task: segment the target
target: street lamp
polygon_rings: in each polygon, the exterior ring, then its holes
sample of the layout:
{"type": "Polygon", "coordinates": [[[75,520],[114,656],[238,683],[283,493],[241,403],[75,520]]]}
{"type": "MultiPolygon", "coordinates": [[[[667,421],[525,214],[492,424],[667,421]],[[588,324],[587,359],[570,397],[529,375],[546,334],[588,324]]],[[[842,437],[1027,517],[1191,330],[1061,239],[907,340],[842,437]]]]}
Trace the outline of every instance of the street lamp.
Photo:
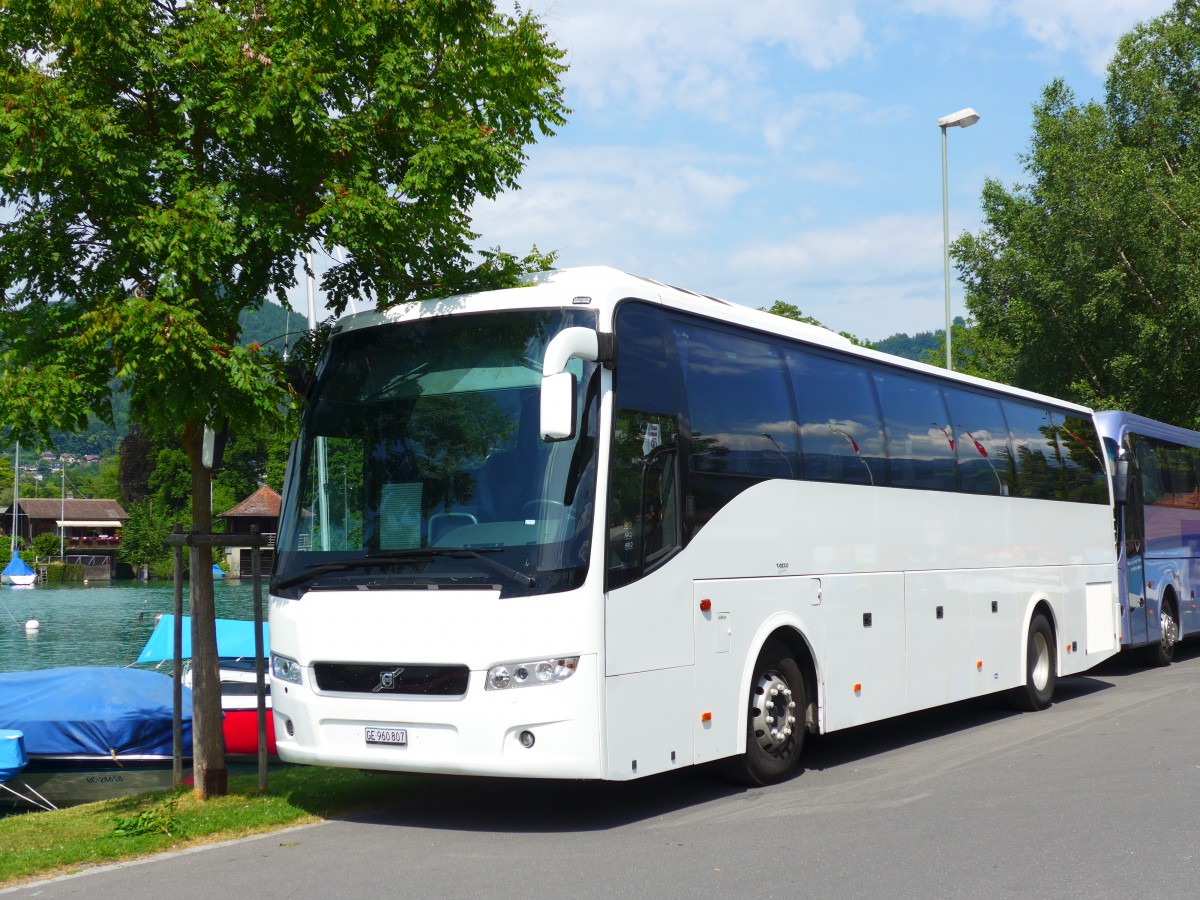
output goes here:
{"type": "Polygon", "coordinates": [[[948,371],[952,369],[952,350],[951,343],[952,324],[950,290],[949,249],[947,152],[947,129],[951,127],[967,128],[977,123],[981,117],[973,108],[966,108],[938,119],[938,125],[941,131],[943,222],[945,313],[946,366],[948,371]]]}

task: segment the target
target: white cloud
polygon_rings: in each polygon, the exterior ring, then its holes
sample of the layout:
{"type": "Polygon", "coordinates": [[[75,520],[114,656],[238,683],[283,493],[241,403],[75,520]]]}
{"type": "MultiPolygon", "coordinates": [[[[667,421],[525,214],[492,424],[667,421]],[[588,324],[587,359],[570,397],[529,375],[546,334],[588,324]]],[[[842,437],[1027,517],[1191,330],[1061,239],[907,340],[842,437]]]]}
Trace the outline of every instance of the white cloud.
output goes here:
{"type": "Polygon", "coordinates": [[[1011,13],[1020,19],[1028,34],[1036,41],[1058,52],[1071,52],[1077,54],[1093,72],[1102,73],[1114,51],[1117,40],[1132,27],[1131,23],[1156,17],[1172,7],[1169,0],[1012,0],[1011,13]]]}
{"type": "Polygon", "coordinates": [[[485,245],[499,244],[514,250],[531,240],[544,249],[558,249],[574,262],[604,262],[653,241],[668,243],[695,238],[721,218],[752,183],[734,172],[740,167],[734,161],[685,147],[640,148],[599,146],[582,149],[542,148],[524,176],[522,190],[501,195],[496,201],[479,202],[473,209],[474,224],[485,245]]]}
{"type": "Polygon", "coordinates": [[[940,216],[924,214],[884,215],[873,220],[834,228],[804,230],[787,239],[744,250],[733,257],[732,262],[743,269],[767,273],[787,273],[798,280],[809,281],[816,277],[858,282],[869,281],[884,277],[929,271],[929,259],[941,259],[942,225],[940,216]]]}
{"type": "Polygon", "coordinates": [[[1071,54],[1082,60],[1093,73],[1102,74],[1115,49],[1117,40],[1137,22],[1156,17],[1172,7],[1170,0],[908,0],[907,8],[914,13],[957,19],[984,30],[1011,18],[1018,21],[1025,33],[1037,43],[1057,54],[1071,54]]]}
{"type": "Polygon", "coordinates": [[[599,7],[585,0],[546,0],[532,4],[533,11],[543,16],[554,40],[568,52],[569,69],[566,79],[573,102],[592,108],[613,107],[630,109],[645,118],[664,108],[689,110],[721,121],[741,113],[768,76],[762,58],[765,49],[782,48],[792,59],[814,70],[830,69],[866,51],[865,29],[852,4],[843,0],[761,0],[752,4],[731,3],[726,0],[612,0],[599,7]]]}

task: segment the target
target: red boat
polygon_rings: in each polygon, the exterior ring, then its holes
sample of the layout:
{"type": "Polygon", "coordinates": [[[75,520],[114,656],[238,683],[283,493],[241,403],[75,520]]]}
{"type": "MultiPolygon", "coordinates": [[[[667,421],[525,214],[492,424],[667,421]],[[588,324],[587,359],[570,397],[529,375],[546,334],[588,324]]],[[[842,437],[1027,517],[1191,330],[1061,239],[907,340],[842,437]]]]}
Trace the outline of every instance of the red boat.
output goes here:
{"type": "MultiPolygon", "coordinates": [[[[258,732],[254,631],[253,622],[238,620],[216,619],[217,648],[219,660],[223,721],[222,726],[227,756],[256,758],[258,753],[258,732]]],[[[174,658],[174,616],[167,614],[159,617],[155,627],[138,658],[137,663],[160,663],[174,658]]],[[[276,758],[276,749],[270,691],[270,676],[264,659],[267,752],[269,757],[276,758]]],[[[190,659],[191,655],[190,616],[182,618],[182,657],[185,661],[184,684],[191,687],[190,659]]],[[[268,647],[267,627],[264,623],[262,647],[268,647]]]]}

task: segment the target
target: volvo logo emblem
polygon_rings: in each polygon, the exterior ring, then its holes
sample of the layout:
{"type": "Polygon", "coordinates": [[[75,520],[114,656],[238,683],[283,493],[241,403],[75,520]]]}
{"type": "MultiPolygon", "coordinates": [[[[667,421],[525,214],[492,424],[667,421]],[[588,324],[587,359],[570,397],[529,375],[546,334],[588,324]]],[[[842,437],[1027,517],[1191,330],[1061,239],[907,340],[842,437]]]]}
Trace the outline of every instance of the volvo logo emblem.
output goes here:
{"type": "Polygon", "coordinates": [[[372,692],[391,691],[395,689],[397,677],[405,671],[405,667],[398,667],[389,671],[381,671],[379,684],[372,688],[372,692]]]}

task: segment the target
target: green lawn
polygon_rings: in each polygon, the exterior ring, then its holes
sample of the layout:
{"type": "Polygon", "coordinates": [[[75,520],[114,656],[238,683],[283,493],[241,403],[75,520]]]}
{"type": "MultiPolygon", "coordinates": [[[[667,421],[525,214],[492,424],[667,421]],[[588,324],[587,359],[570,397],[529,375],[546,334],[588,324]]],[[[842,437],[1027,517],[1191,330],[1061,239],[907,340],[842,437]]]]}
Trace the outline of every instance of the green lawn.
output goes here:
{"type": "Polygon", "coordinates": [[[161,792],[100,802],[61,810],[10,815],[0,819],[0,887],[161,852],[265,832],[397,802],[417,795],[430,780],[412,775],[368,774],[354,770],[285,765],[270,771],[268,792],[259,793],[257,774],[231,776],[229,795],[200,802],[186,787],[176,795],[161,792]]]}

